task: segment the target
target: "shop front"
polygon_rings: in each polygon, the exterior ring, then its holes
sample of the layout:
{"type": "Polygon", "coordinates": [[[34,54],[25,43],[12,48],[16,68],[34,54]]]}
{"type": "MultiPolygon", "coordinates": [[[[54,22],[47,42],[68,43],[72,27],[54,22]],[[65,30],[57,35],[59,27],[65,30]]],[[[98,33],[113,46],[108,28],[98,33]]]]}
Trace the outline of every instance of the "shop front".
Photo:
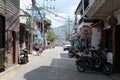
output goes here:
{"type": "Polygon", "coordinates": [[[119,60],[120,56],[119,43],[120,45],[119,41],[120,43],[119,33],[120,29],[119,31],[120,17],[120,0],[96,0],[92,1],[93,0],[89,1],[89,4],[87,8],[84,13],[86,14],[83,14],[89,18],[95,18],[104,19],[104,28],[102,30],[102,43],[104,44],[103,46],[104,48],[108,48],[112,51],[113,55],[113,59],[114,71],[119,72],[120,72],[120,65],[119,60]],[[93,4],[90,4],[91,3],[93,4]]]}

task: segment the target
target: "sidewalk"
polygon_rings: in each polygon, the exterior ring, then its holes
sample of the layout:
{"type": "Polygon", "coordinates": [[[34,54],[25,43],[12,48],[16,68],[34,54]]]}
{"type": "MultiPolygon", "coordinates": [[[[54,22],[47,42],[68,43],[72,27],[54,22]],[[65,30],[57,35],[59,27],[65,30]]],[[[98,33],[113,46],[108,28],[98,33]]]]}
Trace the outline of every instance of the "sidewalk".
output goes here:
{"type": "Polygon", "coordinates": [[[2,72],[0,72],[0,77],[4,75],[13,71],[13,70],[19,66],[19,64],[17,64],[9,68],[2,72]]]}
{"type": "MultiPolygon", "coordinates": [[[[11,67],[6,69],[5,71],[1,72],[0,73],[0,77],[11,72],[16,68],[20,66],[19,64],[16,64],[12,66],[11,67]]],[[[34,55],[30,54],[27,56],[31,57],[34,55]]]]}
{"type": "MultiPolygon", "coordinates": [[[[13,70],[21,65],[18,64],[16,64],[12,66],[11,67],[6,69],[5,71],[1,72],[0,73],[0,78],[1,76],[13,71],[13,70]]],[[[32,54],[27,55],[29,56],[29,58],[35,55],[32,54]]]]}

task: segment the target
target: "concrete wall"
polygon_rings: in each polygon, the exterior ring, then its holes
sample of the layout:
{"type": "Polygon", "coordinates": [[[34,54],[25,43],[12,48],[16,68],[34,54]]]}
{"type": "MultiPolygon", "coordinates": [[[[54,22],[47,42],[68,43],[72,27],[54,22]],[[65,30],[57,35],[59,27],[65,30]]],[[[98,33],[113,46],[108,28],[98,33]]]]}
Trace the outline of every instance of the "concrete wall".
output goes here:
{"type": "Polygon", "coordinates": [[[19,48],[20,44],[19,46],[19,32],[20,28],[19,19],[19,12],[20,8],[19,7],[20,3],[19,0],[1,0],[4,1],[5,5],[5,10],[4,8],[5,12],[5,16],[6,20],[5,22],[6,24],[5,29],[6,27],[6,33],[5,31],[6,37],[6,42],[5,40],[6,44],[6,56],[5,54],[6,58],[6,62],[5,60],[6,64],[7,69],[8,68],[12,66],[13,64],[17,64],[18,60],[19,48]],[[14,38],[15,40],[12,44],[13,36],[13,31],[14,33],[14,38]],[[10,45],[10,49],[8,51],[8,45],[10,45]],[[8,40],[9,38],[10,40],[11,41],[8,40]],[[15,46],[12,45],[13,43],[14,45],[15,46]],[[14,48],[15,49],[12,48],[13,46],[14,48]],[[14,52],[11,51],[15,50],[14,51],[14,52]],[[13,60],[14,58],[14,62],[13,60]]]}
{"type": "Polygon", "coordinates": [[[92,35],[91,42],[91,46],[95,46],[93,47],[98,48],[99,42],[100,44],[101,35],[101,31],[97,31],[99,30],[96,28],[92,28],[92,35]]]}

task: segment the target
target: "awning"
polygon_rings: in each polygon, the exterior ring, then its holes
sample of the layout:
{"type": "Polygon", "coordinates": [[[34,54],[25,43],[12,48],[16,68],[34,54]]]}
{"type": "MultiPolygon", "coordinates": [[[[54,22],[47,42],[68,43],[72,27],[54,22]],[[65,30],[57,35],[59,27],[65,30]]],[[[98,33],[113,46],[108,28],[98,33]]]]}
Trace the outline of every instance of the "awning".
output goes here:
{"type": "Polygon", "coordinates": [[[22,27],[24,27],[27,28],[25,29],[29,31],[33,31],[36,30],[32,27],[26,24],[22,23],[20,23],[21,28],[22,27]]]}
{"type": "Polygon", "coordinates": [[[32,30],[36,30],[30,26],[26,26],[27,29],[32,30]]]}
{"type": "MultiPolygon", "coordinates": [[[[19,19],[18,19],[11,25],[12,26],[8,28],[8,30],[15,31],[15,32],[19,32],[20,28],[19,23],[19,19]]],[[[7,26],[9,26],[8,23],[7,26]]]]}
{"type": "Polygon", "coordinates": [[[98,27],[99,25],[99,23],[95,23],[90,25],[91,28],[98,27]]]}
{"type": "Polygon", "coordinates": [[[70,41],[71,39],[80,35],[80,32],[78,32],[73,34],[69,37],[70,41]]]}
{"type": "Polygon", "coordinates": [[[87,26],[89,26],[93,23],[87,23],[83,22],[78,26],[78,30],[79,29],[82,27],[87,26]]]}
{"type": "Polygon", "coordinates": [[[82,10],[82,2],[81,0],[75,12],[76,15],[80,15],[80,13],[82,10]]]}
{"type": "Polygon", "coordinates": [[[103,18],[107,17],[113,12],[118,11],[116,10],[120,9],[120,0],[95,0],[92,5],[89,5],[87,9],[85,11],[85,15],[90,18],[92,17],[93,18],[103,18]]]}
{"type": "Polygon", "coordinates": [[[38,39],[43,42],[44,42],[44,38],[43,38],[41,33],[38,29],[37,31],[38,39]]]}

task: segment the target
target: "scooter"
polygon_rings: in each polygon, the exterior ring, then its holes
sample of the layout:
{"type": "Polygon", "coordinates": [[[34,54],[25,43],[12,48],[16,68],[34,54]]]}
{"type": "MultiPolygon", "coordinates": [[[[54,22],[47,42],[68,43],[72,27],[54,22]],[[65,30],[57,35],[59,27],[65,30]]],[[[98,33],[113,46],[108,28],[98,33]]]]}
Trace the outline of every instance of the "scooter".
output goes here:
{"type": "Polygon", "coordinates": [[[103,71],[103,74],[104,72],[107,76],[108,75],[112,73],[112,62],[111,64],[110,60],[108,60],[106,55],[110,53],[103,51],[98,51],[98,53],[95,52],[97,51],[90,50],[89,52],[92,54],[95,53],[98,54],[99,53],[100,54],[96,57],[82,56],[78,54],[79,58],[78,56],[76,60],[77,70],[80,72],[85,72],[87,70],[102,71],[103,71]]]}
{"type": "Polygon", "coordinates": [[[77,55],[76,54],[78,51],[71,48],[70,50],[69,48],[68,55],[69,58],[73,58],[77,55]]]}
{"type": "Polygon", "coordinates": [[[28,55],[28,51],[24,49],[25,50],[21,50],[21,52],[19,56],[19,64],[24,64],[28,62],[29,62],[28,55]]]}
{"type": "Polygon", "coordinates": [[[82,50],[78,49],[76,49],[72,47],[70,49],[69,47],[68,53],[68,57],[71,58],[76,58],[77,55],[75,54],[78,53],[82,50]]]}

